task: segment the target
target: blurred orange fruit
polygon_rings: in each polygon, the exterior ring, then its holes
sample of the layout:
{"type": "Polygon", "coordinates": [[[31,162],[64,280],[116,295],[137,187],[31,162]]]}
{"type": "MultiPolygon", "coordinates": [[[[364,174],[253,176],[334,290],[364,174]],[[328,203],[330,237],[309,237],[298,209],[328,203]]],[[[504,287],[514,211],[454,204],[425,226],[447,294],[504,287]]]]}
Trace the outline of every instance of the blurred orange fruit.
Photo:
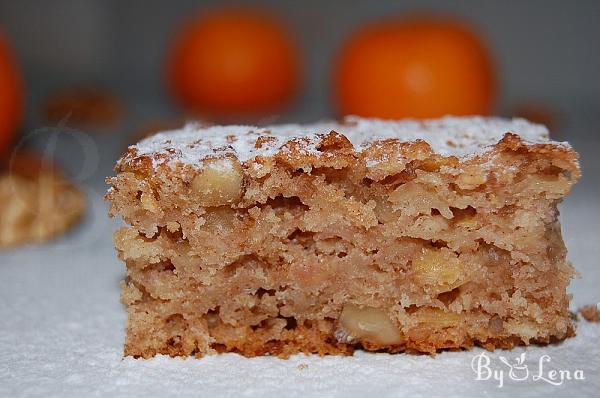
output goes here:
{"type": "Polygon", "coordinates": [[[450,20],[422,19],[409,21],[390,21],[373,24],[356,33],[345,46],[335,66],[334,87],[339,110],[343,114],[387,118],[426,118],[450,115],[488,114],[492,108],[495,92],[495,80],[491,59],[485,46],[475,33],[463,24],[450,20]]]}
{"type": "Polygon", "coordinates": [[[2,32],[0,32],[0,155],[5,155],[9,150],[18,129],[21,123],[24,109],[24,100],[23,85],[12,50],[2,32]]]}
{"type": "Polygon", "coordinates": [[[267,114],[278,110],[289,102],[297,91],[299,80],[299,53],[285,28],[271,15],[260,11],[240,9],[220,9],[203,13],[185,25],[175,40],[168,62],[168,76],[173,95],[190,111],[201,114],[235,116],[253,114],[267,114]]]}

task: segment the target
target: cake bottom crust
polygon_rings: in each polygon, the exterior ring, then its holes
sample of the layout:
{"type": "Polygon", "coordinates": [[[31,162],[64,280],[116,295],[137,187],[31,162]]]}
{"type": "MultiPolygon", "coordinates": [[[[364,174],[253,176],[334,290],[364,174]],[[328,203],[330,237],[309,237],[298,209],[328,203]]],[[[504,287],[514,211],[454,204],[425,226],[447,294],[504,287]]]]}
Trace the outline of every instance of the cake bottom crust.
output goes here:
{"type": "MultiPolygon", "coordinates": [[[[441,351],[471,350],[475,345],[490,351],[497,349],[508,349],[529,344],[542,345],[553,344],[576,335],[572,322],[567,323],[566,331],[534,338],[526,342],[517,335],[480,339],[468,335],[465,331],[451,329],[446,332],[442,330],[422,330],[418,333],[410,335],[400,344],[383,344],[366,341],[353,341],[347,342],[340,336],[337,321],[329,320],[314,322],[307,321],[302,325],[291,325],[289,320],[278,318],[259,327],[233,327],[221,324],[209,326],[203,322],[198,325],[191,325],[182,319],[167,319],[161,329],[150,330],[143,328],[144,323],[130,324],[124,350],[125,356],[150,358],[158,354],[173,356],[194,356],[198,358],[213,354],[226,353],[235,353],[248,357],[271,355],[284,359],[298,353],[323,355],[352,355],[356,349],[375,352],[419,354],[434,355],[441,351]],[[181,329],[183,324],[188,328],[181,329]]],[[[141,316],[148,320],[149,314],[131,314],[134,321],[139,321],[141,316]]]]}

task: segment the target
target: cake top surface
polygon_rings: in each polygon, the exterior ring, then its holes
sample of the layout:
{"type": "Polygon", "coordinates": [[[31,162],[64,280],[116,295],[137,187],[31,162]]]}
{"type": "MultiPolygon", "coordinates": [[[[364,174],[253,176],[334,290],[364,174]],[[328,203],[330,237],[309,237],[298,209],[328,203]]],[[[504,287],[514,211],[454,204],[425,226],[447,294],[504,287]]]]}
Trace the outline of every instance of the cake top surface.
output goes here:
{"type": "Polygon", "coordinates": [[[328,121],[310,124],[284,124],[261,127],[236,125],[203,127],[196,123],[189,123],[182,129],[158,133],[141,141],[130,148],[130,152],[136,156],[147,156],[152,158],[155,165],[167,162],[190,164],[200,164],[204,159],[232,154],[242,162],[251,160],[257,156],[271,156],[280,151],[287,142],[297,139],[305,153],[318,152],[316,148],[321,136],[334,131],[347,137],[357,151],[375,141],[394,138],[404,142],[423,140],[429,144],[434,152],[444,156],[468,157],[485,152],[488,147],[499,142],[506,133],[516,133],[526,144],[553,144],[567,146],[569,144],[550,141],[547,128],[520,118],[510,119],[490,117],[447,117],[422,121],[412,120],[391,121],[348,116],[340,122],[328,121]]]}

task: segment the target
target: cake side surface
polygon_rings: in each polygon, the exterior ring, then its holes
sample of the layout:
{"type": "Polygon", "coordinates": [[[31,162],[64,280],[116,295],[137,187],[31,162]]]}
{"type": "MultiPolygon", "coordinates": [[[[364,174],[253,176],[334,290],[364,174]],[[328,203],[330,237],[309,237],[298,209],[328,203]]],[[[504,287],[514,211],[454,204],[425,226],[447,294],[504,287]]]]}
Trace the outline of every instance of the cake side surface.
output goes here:
{"type": "Polygon", "coordinates": [[[118,176],[110,179],[111,214],[120,215],[130,226],[115,232],[116,250],[129,269],[122,296],[129,314],[125,354],[146,357],[159,353],[202,356],[209,353],[231,351],[251,356],[270,353],[285,356],[298,352],[349,353],[357,347],[373,350],[428,352],[477,345],[494,348],[562,339],[572,334],[566,288],[573,274],[560,233],[557,205],[579,177],[577,155],[568,145],[548,141],[546,129],[520,121],[448,118],[429,122],[386,122],[353,118],[341,124],[328,123],[302,128],[287,126],[269,128],[276,134],[251,134],[251,143],[239,144],[248,127],[219,127],[220,133],[240,130],[222,138],[238,145],[217,146],[200,130],[193,136],[189,130],[176,139],[158,136],[131,148],[117,165],[118,176]],[[440,136],[447,129],[444,146],[440,136]],[[201,150],[193,145],[209,145],[201,150]]]}

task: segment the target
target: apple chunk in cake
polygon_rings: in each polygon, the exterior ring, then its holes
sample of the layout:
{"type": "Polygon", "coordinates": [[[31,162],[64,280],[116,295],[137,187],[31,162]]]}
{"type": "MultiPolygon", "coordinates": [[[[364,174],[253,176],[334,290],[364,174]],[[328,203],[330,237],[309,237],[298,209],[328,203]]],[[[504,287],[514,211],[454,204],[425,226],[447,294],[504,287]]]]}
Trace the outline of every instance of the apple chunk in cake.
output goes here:
{"type": "Polygon", "coordinates": [[[131,147],[118,163],[116,177],[109,178],[111,215],[120,215],[129,226],[115,232],[116,251],[128,268],[121,295],[128,312],[125,355],[148,357],[158,354],[201,356],[219,352],[236,352],[248,356],[272,354],[284,357],[294,353],[347,354],[355,349],[422,352],[482,346],[489,349],[564,339],[573,334],[566,290],[573,274],[561,236],[557,206],[580,176],[576,153],[567,144],[550,141],[545,128],[520,119],[453,118],[425,121],[386,121],[349,117],[340,122],[263,127],[227,126],[201,128],[192,124],[181,130],[157,134],[131,147]]]}

